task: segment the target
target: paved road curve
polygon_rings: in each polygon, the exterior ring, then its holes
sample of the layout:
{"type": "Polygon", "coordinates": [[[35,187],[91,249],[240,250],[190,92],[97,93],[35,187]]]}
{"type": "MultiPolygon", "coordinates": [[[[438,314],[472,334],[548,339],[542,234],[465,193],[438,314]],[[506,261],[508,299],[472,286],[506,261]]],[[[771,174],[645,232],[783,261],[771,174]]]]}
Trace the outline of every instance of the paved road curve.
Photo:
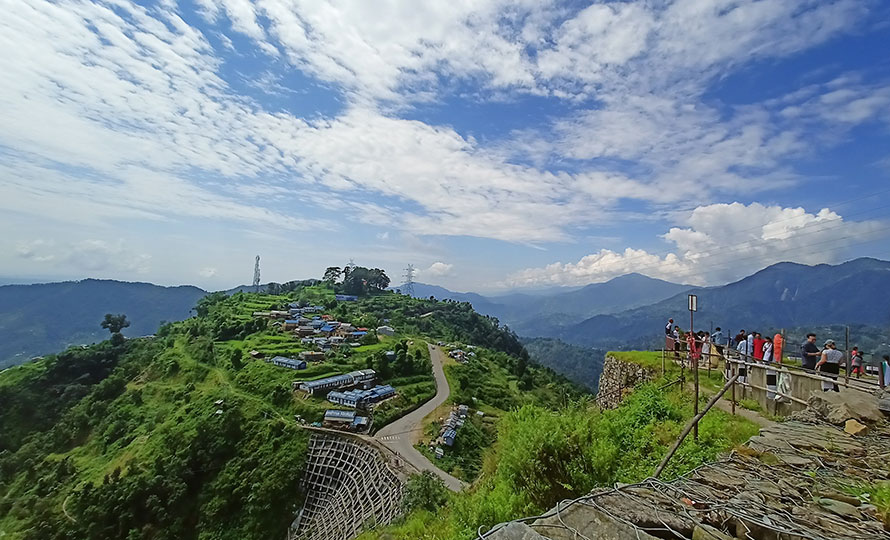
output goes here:
{"type": "Polygon", "coordinates": [[[399,455],[419,470],[430,470],[439,476],[450,490],[457,492],[468,484],[448,474],[437,467],[415,448],[413,443],[421,436],[422,422],[423,418],[433,411],[447,400],[450,394],[450,388],[444,373],[443,366],[444,354],[438,347],[428,344],[437,391],[434,397],[415,410],[378,431],[375,438],[388,448],[399,455]]]}

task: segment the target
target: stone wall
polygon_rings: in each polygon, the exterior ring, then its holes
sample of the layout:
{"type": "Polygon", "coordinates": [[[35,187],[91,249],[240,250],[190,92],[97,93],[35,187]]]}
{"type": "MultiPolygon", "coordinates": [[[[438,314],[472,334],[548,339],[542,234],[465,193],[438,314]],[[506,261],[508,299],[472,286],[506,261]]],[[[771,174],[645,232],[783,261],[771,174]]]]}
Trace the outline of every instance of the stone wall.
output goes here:
{"type": "Polygon", "coordinates": [[[612,356],[606,356],[603,371],[600,377],[596,401],[598,406],[604,409],[609,409],[617,407],[628,393],[638,384],[648,381],[655,377],[655,373],[651,370],[644,368],[637,364],[619,360],[612,356]]]}

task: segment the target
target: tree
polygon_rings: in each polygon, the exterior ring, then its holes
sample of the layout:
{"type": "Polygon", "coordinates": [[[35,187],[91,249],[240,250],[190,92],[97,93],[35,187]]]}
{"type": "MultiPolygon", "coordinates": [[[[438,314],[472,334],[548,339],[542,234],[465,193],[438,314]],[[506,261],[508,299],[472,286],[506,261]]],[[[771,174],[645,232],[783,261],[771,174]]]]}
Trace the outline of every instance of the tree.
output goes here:
{"type": "Polygon", "coordinates": [[[231,364],[235,370],[240,370],[243,366],[243,350],[239,348],[234,348],[231,352],[230,358],[231,364]]]}
{"type": "Polygon", "coordinates": [[[409,477],[405,487],[405,492],[402,504],[404,512],[407,513],[417,509],[422,509],[433,512],[439,510],[447,502],[447,489],[444,483],[440,478],[430,471],[424,471],[420,474],[416,474],[409,477]]]}
{"type": "Polygon", "coordinates": [[[323,278],[323,281],[332,284],[336,283],[340,277],[343,271],[340,267],[333,266],[326,268],[323,278]]]}
{"type": "Polygon", "coordinates": [[[114,315],[109,313],[104,315],[104,319],[101,324],[101,327],[109,330],[113,334],[121,333],[122,329],[130,326],[130,322],[127,320],[126,315],[122,314],[114,315]]]}

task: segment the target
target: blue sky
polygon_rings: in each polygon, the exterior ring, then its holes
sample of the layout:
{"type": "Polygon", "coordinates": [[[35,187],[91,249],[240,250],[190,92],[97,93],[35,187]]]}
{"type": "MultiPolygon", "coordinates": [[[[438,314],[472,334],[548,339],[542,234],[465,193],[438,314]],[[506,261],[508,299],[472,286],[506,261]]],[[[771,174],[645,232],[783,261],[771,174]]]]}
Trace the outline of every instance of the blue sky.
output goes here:
{"type": "Polygon", "coordinates": [[[164,1],[153,3],[24,0],[9,7],[0,27],[0,192],[0,279],[34,281],[101,277],[222,288],[251,280],[254,254],[261,254],[264,279],[280,281],[319,276],[326,266],[348,262],[385,268],[395,281],[409,262],[421,269],[418,279],[456,289],[484,291],[591,283],[635,271],[676,282],[722,284],[784,259],[813,264],[866,255],[888,258],[890,83],[890,7],[879,1],[682,0],[659,2],[454,1],[445,3],[282,0],[164,1]]]}

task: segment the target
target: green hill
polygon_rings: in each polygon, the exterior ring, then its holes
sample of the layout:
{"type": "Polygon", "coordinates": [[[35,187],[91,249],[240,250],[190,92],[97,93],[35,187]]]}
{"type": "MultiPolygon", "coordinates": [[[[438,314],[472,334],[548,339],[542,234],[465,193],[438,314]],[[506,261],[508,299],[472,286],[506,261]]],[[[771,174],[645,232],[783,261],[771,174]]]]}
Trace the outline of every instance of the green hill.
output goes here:
{"type": "Polygon", "coordinates": [[[107,280],[88,279],[80,281],[41,284],[0,286],[0,362],[0,368],[22,363],[36,356],[52,353],[73,345],[90,344],[103,340],[108,336],[98,323],[105,313],[125,313],[130,315],[131,325],[124,333],[128,336],[140,336],[154,334],[162,322],[185,319],[196,302],[207,293],[199,288],[190,286],[164,287],[147,283],[135,283],[107,280]]]}
{"type": "Polygon", "coordinates": [[[461,385],[461,399],[473,399],[491,411],[529,405],[553,407],[582,395],[578,389],[548,369],[532,365],[516,337],[464,303],[421,300],[386,292],[354,302],[336,302],[332,289],[321,286],[296,286],[286,295],[237,293],[208,295],[196,305],[198,316],[161,327],[154,338],[114,339],[83,348],[78,347],[0,372],[0,528],[4,539],[281,539],[301,502],[298,487],[308,438],[295,419],[297,414],[308,422],[320,420],[329,402],[292,393],[291,382],[374,367],[400,394],[375,413],[375,425],[380,426],[427,400],[435,392],[424,338],[473,344],[496,369],[472,372],[472,384],[461,385]],[[334,354],[302,371],[287,370],[249,356],[250,350],[270,355],[295,355],[309,347],[268,321],[251,316],[254,311],[285,307],[293,301],[327,306],[325,313],[338,320],[372,328],[385,323],[396,329],[396,336],[368,339],[365,345],[334,354]],[[390,349],[401,351],[391,364],[382,353],[390,349]]]}

